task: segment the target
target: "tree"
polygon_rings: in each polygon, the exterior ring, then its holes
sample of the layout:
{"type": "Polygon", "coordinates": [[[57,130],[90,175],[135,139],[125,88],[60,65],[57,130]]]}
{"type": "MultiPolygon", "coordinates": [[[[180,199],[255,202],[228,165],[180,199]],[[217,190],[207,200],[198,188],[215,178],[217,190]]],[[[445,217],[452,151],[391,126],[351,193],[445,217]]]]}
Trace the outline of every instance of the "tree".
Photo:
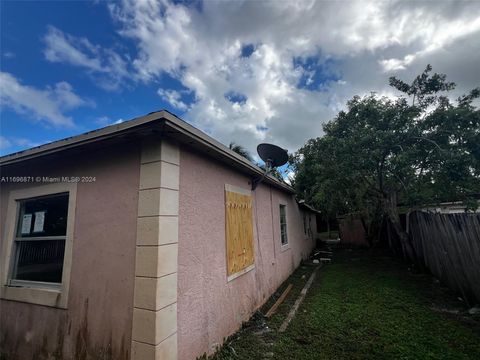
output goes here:
{"type": "Polygon", "coordinates": [[[324,136],[307,142],[297,153],[292,163],[297,173],[295,184],[300,197],[313,203],[331,216],[341,213],[360,212],[370,239],[377,233],[381,220],[386,219],[400,240],[406,257],[415,263],[415,254],[407,234],[401,226],[397,204],[413,207],[432,202],[462,200],[473,205],[472,195],[480,193],[480,110],[472,104],[480,96],[480,89],[475,89],[453,102],[442,93],[454,89],[455,84],[446,81],[446,76],[442,74],[431,74],[432,67],[428,65],[424,72],[408,84],[394,77],[390,78],[390,84],[403,94],[395,99],[380,97],[374,93],[363,97],[356,96],[348,102],[346,111],[342,111],[331,121],[324,125],[324,136]]]}
{"type": "MultiPolygon", "coordinates": [[[[233,142],[229,143],[229,148],[233,151],[242,156],[248,160],[253,163],[255,163],[252,157],[248,151],[242,146],[233,142]]],[[[281,173],[275,168],[274,169],[270,169],[269,174],[270,175],[283,182],[285,182],[285,181],[281,173]]],[[[263,170],[265,170],[265,165],[258,163],[255,164],[263,170]]]]}
{"type": "Polygon", "coordinates": [[[242,146],[234,142],[230,142],[229,146],[229,150],[230,149],[251,162],[253,162],[253,160],[249,152],[242,146]]]}
{"type": "MultiPolygon", "coordinates": [[[[278,180],[285,183],[284,177],[283,176],[277,168],[274,168],[269,170],[268,175],[275,177],[278,180]]],[[[257,163],[256,165],[260,168],[265,171],[266,170],[266,166],[263,164],[257,163]]]]}

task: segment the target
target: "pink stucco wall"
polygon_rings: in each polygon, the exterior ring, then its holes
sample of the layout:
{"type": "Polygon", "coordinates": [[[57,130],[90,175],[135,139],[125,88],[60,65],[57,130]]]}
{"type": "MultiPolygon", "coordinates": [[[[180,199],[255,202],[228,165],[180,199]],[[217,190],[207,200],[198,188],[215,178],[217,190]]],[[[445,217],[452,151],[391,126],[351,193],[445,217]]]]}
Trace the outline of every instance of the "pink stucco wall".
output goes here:
{"type": "Polygon", "coordinates": [[[228,336],[234,332],[247,320],[256,309],[264,303],[275,290],[299,264],[302,259],[307,257],[314,245],[314,239],[304,235],[302,215],[292,195],[263,184],[256,189],[254,196],[255,269],[227,283],[226,261],[224,187],[228,184],[250,190],[249,178],[234,170],[215,161],[182,147],[180,165],[180,193],[178,275],[178,347],[180,360],[191,360],[206,352],[211,352],[228,336]],[[289,247],[286,251],[281,249],[279,217],[279,203],[287,204],[287,222],[289,247]]]}
{"type": "MultiPolygon", "coordinates": [[[[36,166],[25,164],[14,172],[18,175],[70,176],[96,176],[95,183],[79,183],[77,190],[76,215],[74,230],[73,252],[68,310],[12,301],[0,300],[0,346],[11,355],[8,359],[48,359],[52,358],[73,359],[101,358],[106,359],[129,359],[133,306],[134,272],[140,153],[138,146],[123,145],[91,152],[85,152],[80,156],[64,157],[41,163],[35,162],[36,166]]],[[[0,200],[1,204],[0,212],[1,242],[5,241],[3,232],[9,189],[18,189],[29,185],[12,186],[1,184],[0,200]]]]}

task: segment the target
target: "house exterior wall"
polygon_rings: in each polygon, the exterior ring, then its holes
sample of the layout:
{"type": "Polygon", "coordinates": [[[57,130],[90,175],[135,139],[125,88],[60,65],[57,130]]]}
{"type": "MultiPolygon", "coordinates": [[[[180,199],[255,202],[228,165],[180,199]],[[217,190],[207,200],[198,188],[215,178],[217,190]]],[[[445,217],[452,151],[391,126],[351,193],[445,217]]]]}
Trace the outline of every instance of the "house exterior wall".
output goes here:
{"type": "MultiPolygon", "coordinates": [[[[210,353],[228,336],[237,330],[309,254],[314,245],[315,221],[311,220],[312,232],[305,235],[303,225],[303,210],[299,209],[292,195],[261,183],[252,195],[254,208],[254,232],[255,268],[231,281],[227,281],[225,224],[225,184],[250,190],[249,177],[206,156],[181,148],[178,161],[172,158],[179,146],[162,140],[152,147],[141,144],[122,145],[47,162],[37,161],[25,164],[14,173],[19,176],[94,176],[96,181],[76,184],[75,218],[69,294],[66,308],[46,306],[24,302],[0,299],[0,349],[9,355],[8,359],[169,359],[192,360],[205,352],[210,353]],[[279,204],[287,205],[288,246],[281,246],[279,211],[279,204]],[[173,214],[172,196],[164,196],[177,191],[177,205],[173,214]],[[142,193],[156,193],[156,197],[149,196],[139,199],[142,193]],[[173,176],[172,167],[179,167],[178,175],[173,176]],[[176,268],[162,270],[167,262],[176,268]],[[148,248],[159,251],[143,251],[148,248]]],[[[2,184],[0,188],[0,251],[4,250],[9,193],[41,184],[2,184]]]]}
{"type": "Polygon", "coordinates": [[[132,353],[131,360],[177,360],[177,306],[178,228],[179,168],[180,155],[178,145],[165,139],[154,138],[143,142],[140,169],[140,180],[137,223],[135,281],[132,338],[132,353]]]}
{"type": "MultiPolygon", "coordinates": [[[[10,354],[8,359],[48,359],[52,358],[71,359],[129,359],[130,355],[134,285],[136,227],[140,161],[140,148],[136,145],[123,145],[74,157],[57,159],[41,166],[32,167],[24,165],[15,175],[42,176],[96,176],[96,182],[77,184],[73,247],[68,301],[66,309],[0,299],[0,349],[10,354]]],[[[33,184],[10,184],[2,183],[0,195],[0,215],[1,237],[0,249],[4,249],[7,206],[10,191],[27,188],[33,184]]]]}
{"type": "Polygon", "coordinates": [[[305,216],[305,228],[303,229],[304,233],[304,236],[308,237],[311,240],[316,242],[316,240],[318,236],[318,230],[316,220],[316,215],[315,213],[308,209],[301,209],[302,221],[302,227],[303,225],[303,216],[305,216]]]}
{"type": "Polygon", "coordinates": [[[314,239],[304,235],[302,214],[296,203],[293,195],[278,190],[268,185],[261,183],[253,194],[254,222],[255,269],[227,282],[225,223],[225,183],[248,190],[250,178],[228,167],[196,153],[186,148],[181,148],[180,157],[179,228],[178,261],[178,360],[192,360],[206,352],[210,353],[245,322],[257,308],[263,304],[276,289],[310,253],[314,245],[314,239]],[[288,246],[282,248],[280,237],[279,204],[287,204],[287,218],[288,246]]]}

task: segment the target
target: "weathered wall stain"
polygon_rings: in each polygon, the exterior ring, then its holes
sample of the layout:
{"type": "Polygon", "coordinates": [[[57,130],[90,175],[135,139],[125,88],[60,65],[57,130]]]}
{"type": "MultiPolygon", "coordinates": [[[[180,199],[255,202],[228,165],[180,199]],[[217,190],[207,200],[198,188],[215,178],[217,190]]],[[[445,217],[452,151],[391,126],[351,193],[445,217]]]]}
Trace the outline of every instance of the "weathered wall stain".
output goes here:
{"type": "Polygon", "coordinates": [[[104,344],[96,344],[94,340],[89,333],[88,316],[88,298],[84,306],[84,314],[83,319],[74,339],[74,355],[69,355],[69,349],[65,347],[65,342],[70,334],[65,332],[65,324],[71,321],[61,321],[56,329],[51,329],[43,334],[42,339],[36,348],[34,345],[30,350],[31,355],[25,355],[25,351],[18,351],[27,345],[21,342],[21,336],[9,336],[8,332],[2,330],[0,340],[0,360],[86,360],[129,360],[129,350],[125,345],[125,337],[122,337],[119,348],[113,348],[112,335],[108,336],[108,341],[104,344]],[[56,346],[51,350],[51,342],[54,333],[56,333],[55,340],[56,346]]]}
{"type": "Polygon", "coordinates": [[[87,355],[88,339],[89,339],[88,328],[88,300],[86,298],[84,308],[84,317],[76,336],[75,347],[75,358],[79,360],[86,359],[87,355]]]}
{"type": "MultiPolygon", "coordinates": [[[[62,158],[24,166],[14,171],[21,175],[58,176],[96,176],[96,183],[78,183],[69,298],[67,309],[62,309],[0,299],[0,352],[7,360],[129,360],[132,323],[136,230],[140,159],[138,144],[127,146],[107,148],[80,156],[66,154],[62,158]]],[[[31,186],[27,184],[2,184],[0,195],[0,229],[4,230],[7,199],[10,190],[31,186]]],[[[3,245],[4,237],[0,234],[0,252],[3,245]]]]}

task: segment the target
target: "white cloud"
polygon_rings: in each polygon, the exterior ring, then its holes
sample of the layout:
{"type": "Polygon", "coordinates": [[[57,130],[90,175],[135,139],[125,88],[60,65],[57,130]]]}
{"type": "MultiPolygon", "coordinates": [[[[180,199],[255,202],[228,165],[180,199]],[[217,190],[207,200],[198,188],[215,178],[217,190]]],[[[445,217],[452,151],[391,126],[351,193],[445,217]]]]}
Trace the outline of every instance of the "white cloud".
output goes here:
{"type": "Polygon", "coordinates": [[[82,98],[75,94],[70,84],[66,82],[59,82],[53,87],[48,87],[43,90],[30,86],[24,85],[10,73],[0,72],[0,102],[1,106],[10,108],[19,113],[27,114],[44,123],[58,127],[70,127],[74,125],[73,119],[65,114],[66,111],[82,106],[94,106],[93,102],[82,98]]]}
{"type": "MultiPolygon", "coordinates": [[[[447,1],[433,2],[373,1],[324,2],[320,1],[249,1],[221,2],[205,1],[198,5],[173,4],[166,0],[124,1],[108,5],[120,35],[135,42],[138,51],[131,62],[137,80],[156,83],[165,72],[177,80],[195,96],[193,104],[184,99],[184,92],[159,88],[158,95],[177,109],[185,112],[185,118],[225,143],[232,141],[244,145],[253,153],[257,142],[270,141],[294,151],[309,138],[321,135],[322,124],[333,117],[353,95],[374,92],[392,97],[396,93],[387,85],[389,76],[396,75],[408,81],[423,70],[427,63],[432,63],[435,71],[448,73],[449,79],[459,83],[458,93],[480,82],[478,67],[480,60],[480,3],[447,1]],[[315,57],[318,66],[311,68],[296,66],[293,59],[315,57]],[[242,48],[248,45],[252,48],[247,56],[242,56],[242,48]],[[243,101],[234,101],[226,94],[238,94],[243,101]],[[306,88],[298,88],[303,78],[306,88]]],[[[52,61],[62,61],[83,67],[95,74],[111,74],[116,58],[121,80],[127,66],[124,59],[112,51],[101,49],[85,39],[73,37],[51,27],[46,38],[47,44],[46,57],[52,61]]]]}
{"type": "Polygon", "coordinates": [[[0,135],[0,150],[6,149],[10,147],[11,145],[11,141],[5,137],[0,135]]]}
{"type": "Polygon", "coordinates": [[[97,45],[92,44],[88,39],[67,34],[50,25],[44,38],[45,47],[44,54],[46,59],[51,62],[64,63],[85,68],[98,85],[107,90],[116,90],[120,88],[128,77],[128,63],[123,57],[111,49],[103,48],[97,45]]]}
{"type": "Polygon", "coordinates": [[[184,92],[173,90],[167,90],[160,88],[157,92],[160,97],[174,107],[180,110],[184,111],[188,109],[188,107],[186,103],[182,101],[182,93],[185,93],[184,92]]]}
{"type": "Polygon", "coordinates": [[[102,116],[95,119],[95,123],[99,126],[104,127],[116,124],[119,124],[123,122],[124,120],[121,118],[115,121],[110,118],[111,117],[106,116],[102,116]]]}
{"type": "Polygon", "coordinates": [[[11,137],[0,136],[0,150],[3,150],[8,149],[12,147],[29,148],[37,146],[47,142],[40,143],[34,142],[30,140],[25,138],[11,137]]]}
{"type": "Polygon", "coordinates": [[[4,58],[8,59],[12,59],[16,57],[15,53],[14,53],[10,51],[5,51],[7,52],[3,52],[3,54],[2,54],[4,58]]]}
{"type": "Polygon", "coordinates": [[[109,5],[112,16],[120,25],[119,34],[137,43],[138,53],[132,62],[139,78],[146,82],[155,82],[166,72],[194,94],[195,102],[191,104],[186,103],[177,91],[159,89],[158,94],[176,108],[186,112],[185,118],[225,143],[232,141],[244,145],[253,153],[257,142],[270,141],[294,151],[309,138],[321,135],[321,124],[331,119],[353,95],[373,91],[390,96],[395,93],[388,86],[388,76],[399,75],[407,81],[422,71],[427,63],[432,63],[435,71],[458,75],[469,72],[471,80],[462,75],[459,80],[480,81],[477,68],[480,57],[479,41],[480,31],[480,2],[425,2],[377,1],[373,2],[271,1],[204,2],[198,6],[189,6],[162,1],[147,0],[143,1],[126,0],[109,5]],[[309,68],[294,66],[294,57],[306,59],[310,56],[317,57],[320,67],[309,68]],[[298,84],[305,78],[307,87],[315,84],[315,75],[328,79],[316,90],[299,88],[298,84]],[[231,93],[240,94],[245,101],[230,101],[226,95],[231,93]],[[253,44],[251,56],[242,56],[242,47],[253,44]],[[470,51],[470,56],[459,59],[456,54],[461,51],[470,51]]]}
{"type": "Polygon", "coordinates": [[[107,116],[99,116],[101,117],[97,117],[94,121],[97,125],[103,127],[109,125],[111,123],[111,119],[107,116]]]}
{"type": "Polygon", "coordinates": [[[423,44],[423,48],[420,50],[403,56],[403,58],[395,58],[380,60],[380,63],[385,71],[404,70],[416,60],[419,60],[437,52],[458,41],[473,34],[477,37],[480,30],[480,17],[469,20],[471,21],[459,20],[448,22],[443,26],[434,28],[435,31],[426,31],[422,40],[423,44]]]}
{"type": "Polygon", "coordinates": [[[94,106],[93,101],[81,98],[73,92],[73,87],[68,83],[63,81],[56,84],[51,90],[52,97],[61,108],[65,110],[68,110],[80,107],[81,106],[94,106]]]}
{"type": "Polygon", "coordinates": [[[76,38],[67,34],[52,26],[49,26],[47,33],[44,39],[46,47],[44,53],[46,59],[52,62],[65,62],[73,65],[82,66],[91,70],[98,71],[104,71],[99,58],[98,60],[98,48],[93,45],[85,38],[76,38]]]}

